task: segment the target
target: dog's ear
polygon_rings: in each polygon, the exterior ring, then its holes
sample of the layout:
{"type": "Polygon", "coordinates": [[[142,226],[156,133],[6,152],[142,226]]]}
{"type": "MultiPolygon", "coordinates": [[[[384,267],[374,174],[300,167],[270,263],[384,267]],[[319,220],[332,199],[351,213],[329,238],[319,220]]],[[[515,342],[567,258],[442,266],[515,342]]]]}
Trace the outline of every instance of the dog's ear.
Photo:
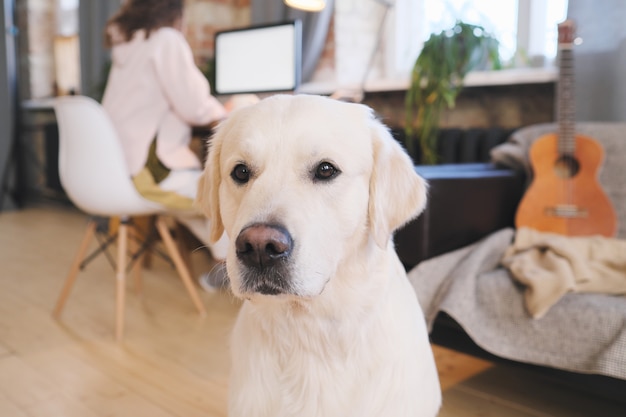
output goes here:
{"type": "Polygon", "coordinates": [[[217,133],[210,141],[208,155],[204,170],[199,181],[196,202],[200,209],[210,220],[210,238],[214,243],[222,236],[224,229],[219,207],[219,187],[221,182],[220,165],[221,141],[220,137],[217,133]]]}
{"type": "Polygon", "coordinates": [[[388,129],[372,117],[373,154],[374,164],[370,181],[369,214],[370,228],[377,245],[382,248],[386,248],[393,232],[418,215],[424,208],[426,203],[427,187],[425,180],[416,173],[412,160],[401,146],[391,135],[388,129]]]}

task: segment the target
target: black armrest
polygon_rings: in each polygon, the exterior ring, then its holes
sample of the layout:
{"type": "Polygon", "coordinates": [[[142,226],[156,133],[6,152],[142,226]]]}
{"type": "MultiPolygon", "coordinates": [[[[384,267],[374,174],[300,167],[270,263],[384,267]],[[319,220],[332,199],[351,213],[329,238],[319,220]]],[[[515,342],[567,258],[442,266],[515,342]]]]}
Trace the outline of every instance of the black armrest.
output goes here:
{"type": "Polygon", "coordinates": [[[429,197],[425,211],[416,219],[397,231],[394,239],[397,252],[406,269],[410,269],[421,261],[473,243],[495,231],[507,227],[513,227],[516,208],[523,194],[525,178],[523,174],[506,168],[499,168],[491,164],[450,164],[430,166],[416,166],[416,171],[429,182],[429,197]]]}

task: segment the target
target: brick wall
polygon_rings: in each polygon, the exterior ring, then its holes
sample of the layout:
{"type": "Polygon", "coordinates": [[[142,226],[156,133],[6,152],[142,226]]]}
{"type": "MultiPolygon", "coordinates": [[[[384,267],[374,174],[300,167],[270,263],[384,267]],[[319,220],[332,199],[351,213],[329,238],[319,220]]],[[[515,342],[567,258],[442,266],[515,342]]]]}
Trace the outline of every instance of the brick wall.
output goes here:
{"type": "Polygon", "coordinates": [[[207,60],[213,57],[214,45],[214,33],[220,30],[242,27],[250,24],[250,0],[187,0],[185,12],[185,26],[184,33],[193,51],[198,65],[201,66],[205,64],[207,60]]]}
{"type": "MultiPolygon", "coordinates": [[[[376,43],[377,31],[385,8],[377,2],[372,0],[336,0],[335,11],[334,29],[336,80],[340,85],[357,83],[362,80],[372,51],[376,43]]],[[[376,60],[370,71],[369,77],[375,78],[383,76],[381,58],[384,48],[378,48],[376,60]]]]}
{"type": "MultiPolygon", "coordinates": [[[[185,35],[193,50],[198,65],[202,66],[213,57],[214,47],[214,33],[220,30],[229,29],[250,25],[250,0],[187,0],[185,17],[186,21],[185,35]]],[[[335,44],[335,20],[333,16],[330,26],[325,46],[313,77],[313,81],[335,81],[335,74],[336,51],[335,44]]],[[[349,18],[350,8],[341,12],[349,18]]],[[[358,62],[352,65],[358,67],[358,62]]],[[[346,0],[337,0],[338,3],[346,0]]],[[[345,47],[351,48],[350,44],[345,47]]],[[[337,14],[337,8],[334,13],[337,14]]]]}
{"type": "MultiPolygon", "coordinates": [[[[20,53],[22,61],[21,68],[22,73],[20,90],[22,98],[42,98],[52,96],[56,94],[53,43],[56,30],[56,19],[55,2],[48,0],[25,0],[18,3],[18,26],[20,30],[20,53]]],[[[250,0],[186,0],[185,17],[186,23],[185,34],[193,50],[198,65],[203,65],[213,54],[213,36],[216,30],[248,25],[250,18],[250,0]]]]}
{"type": "MultiPolygon", "coordinates": [[[[22,79],[21,94],[23,98],[40,98],[52,96],[56,94],[53,43],[56,25],[55,2],[47,0],[24,0],[18,7],[18,23],[21,33],[22,79]]],[[[245,26],[250,24],[250,0],[187,0],[185,7],[185,26],[184,33],[192,48],[197,64],[202,67],[213,57],[215,31],[245,26]]],[[[335,31],[333,19],[325,47],[314,76],[314,80],[331,81],[335,80],[335,68],[336,54],[343,52],[335,50],[335,31]]],[[[350,9],[343,9],[342,13],[349,20],[350,9]]],[[[354,49],[349,44],[344,42],[342,49],[354,49]]],[[[355,61],[351,66],[358,69],[359,63],[355,61]]]]}
{"type": "Polygon", "coordinates": [[[23,96],[35,98],[47,97],[54,94],[54,70],[53,41],[56,27],[55,2],[47,0],[26,0],[18,9],[18,22],[21,40],[20,44],[22,60],[22,67],[28,68],[27,84],[20,87],[25,90],[23,96]]]}
{"type": "MultiPolygon", "coordinates": [[[[508,129],[513,129],[532,124],[550,122],[555,120],[554,108],[555,92],[555,82],[546,83],[473,87],[463,89],[457,99],[455,107],[451,109],[445,109],[440,116],[440,128],[460,128],[464,129],[496,127],[508,129]]],[[[402,129],[405,125],[405,114],[404,107],[405,91],[367,93],[363,102],[375,109],[382,121],[391,127],[402,129]]]]}
{"type": "MultiPolygon", "coordinates": [[[[554,83],[523,86],[479,87],[463,90],[455,108],[444,112],[441,122],[443,127],[479,127],[490,126],[513,127],[553,120],[554,83]]],[[[312,81],[360,82],[375,41],[375,36],[384,9],[376,1],[356,0],[336,0],[334,15],[324,50],[312,81]]],[[[54,63],[52,53],[52,39],[55,27],[54,2],[47,0],[25,0],[18,9],[18,22],[26,22],[27,33],[21,36],[29,41],[22,47],[22,60],[25,56],[29,74],[21,78],[28,81],[26,97],[45,97],[54,94],[54,63]]],[[[185,12],[186,25],[185,34],[194,52],[199,67],[213,56],[213,36],[217,30],[245,26],[250,23],[250,0],[187,0],[185,12]]],[[[366,94],[365,103],[371,106],[392,126],[404,126],[404,91],[366,94]]],[[[384,74],[381,56],[385,52],[381,49],[369,76],[375,77],[384,74]]]]}

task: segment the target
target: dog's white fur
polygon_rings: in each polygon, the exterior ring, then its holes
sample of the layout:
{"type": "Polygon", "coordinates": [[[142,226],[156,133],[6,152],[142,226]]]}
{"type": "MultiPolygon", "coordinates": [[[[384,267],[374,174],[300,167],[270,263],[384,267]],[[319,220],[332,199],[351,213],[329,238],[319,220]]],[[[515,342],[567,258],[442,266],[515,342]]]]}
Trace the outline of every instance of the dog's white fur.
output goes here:
{"type": "Polygon", "coordinates": [[[303,96],[272,96],[253,106],[236,111],[219,128],[211,143],[207,166],[201,182],[198,202],[213,222],[212,236],[217,239],[224,230],[233,241],[246,226],[257,223],[281,224],[292,235],[294,244],[287,276],[291,290],[279,295],[263,295],[241,285],[246,266],[238,258],[235,243],[231,243],[226,263],[233,293],[244,300],[232,336],[232,368],[229,395],[230,417],[349,417],[431,417],[437,414],[442,397],[422,311],[392,244],[392,232],[422,211],[426,200],[426,184],[415,172],[409,157],[367,106],[339,102],[326,97],[303,96]],[[320,162],[331,162],[341,173],[329,181],[315,181],[314,172],[320,162]],[[243,185],[234,181],[230,174],[238,163],[250,168],[250,180],[243,185]]]}

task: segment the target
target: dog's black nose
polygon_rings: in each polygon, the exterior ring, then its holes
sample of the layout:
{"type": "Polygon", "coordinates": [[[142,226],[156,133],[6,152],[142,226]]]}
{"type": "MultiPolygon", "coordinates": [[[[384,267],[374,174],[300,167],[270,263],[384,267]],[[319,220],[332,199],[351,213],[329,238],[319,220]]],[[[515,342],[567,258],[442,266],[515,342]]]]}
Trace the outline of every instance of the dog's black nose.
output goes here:
{"type": "Polygon", "coordinates": [[[274,266],[278,263],[287,259],[290,255],[293,248],[293,239],[287,230],[280,226],[265,224],[254,224],[243,229],[239,234],[235,242],[237,256],[245,265],[259,269],[274,266]]]}

